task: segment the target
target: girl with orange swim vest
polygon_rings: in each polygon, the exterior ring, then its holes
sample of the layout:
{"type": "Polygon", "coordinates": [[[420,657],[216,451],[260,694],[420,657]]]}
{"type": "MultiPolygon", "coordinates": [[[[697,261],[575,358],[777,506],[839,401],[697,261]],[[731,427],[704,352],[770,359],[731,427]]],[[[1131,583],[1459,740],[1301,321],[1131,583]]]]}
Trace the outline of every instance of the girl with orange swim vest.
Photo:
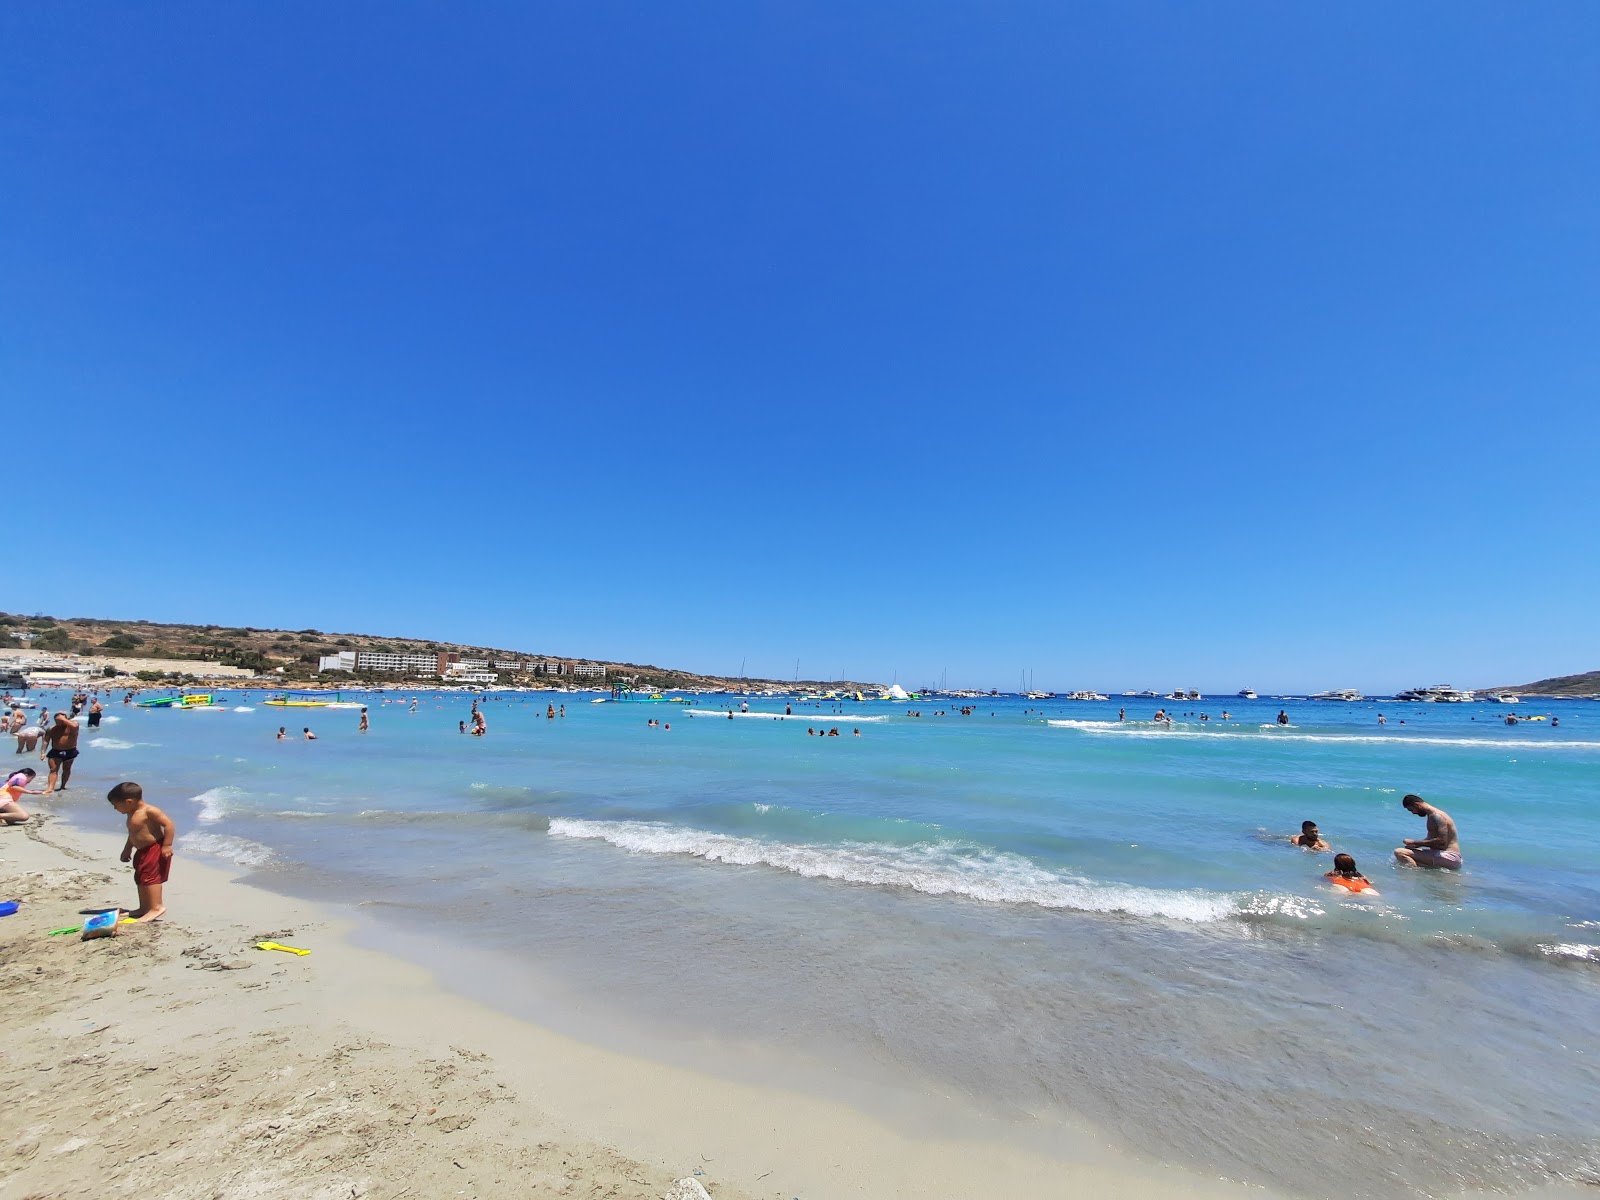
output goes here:
{"type": "Polygon", "coordinates": [[[1334,869],[1324,876],[1334,885],[1353,893],[1370,893],[1376,895],[1376,890],[1367,878],[1359,873],[1356,863],[1352,856],[1346,853],[1338,853],[1334,859],[1334,869]]]}

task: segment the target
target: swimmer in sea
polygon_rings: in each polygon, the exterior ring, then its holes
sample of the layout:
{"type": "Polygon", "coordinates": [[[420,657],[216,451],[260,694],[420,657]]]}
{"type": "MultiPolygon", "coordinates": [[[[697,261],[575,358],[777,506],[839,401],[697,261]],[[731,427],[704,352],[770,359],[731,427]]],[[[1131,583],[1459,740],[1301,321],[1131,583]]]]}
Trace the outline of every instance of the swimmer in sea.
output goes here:
{"type": "Polygon", "coordinates": [[[303,727],[303,732],[304,740],[318,740],[317,735],[307,727],[303,727]]]}
{"type": "Polygon", "coordinates": [[[1333,869],[1324,876],[1332,885],[1354,893],[1379,894],[1367,878],[1360,873],[1352,856],[1346,853],[1335,854],[1333,869]]]}
{"type": "Polygon", "coordinates": [[[1428,836],[1423,839],[1405,839],[1402,847],[1393,851],[1396,860],[1402,865],[1433,869],[1460,870],[1462,862],[1456,826],[1448,813],[1428,803],[1415,794],[1406,794],[1401,803],[1412,814],[1426,819],[1428,836]]]}
{"type": "Polygon", "coordinates": [[[1291,844],[1301,848],[1322,852],[1331,850],[1331,846],[1322,839],[1318,827],[1315,822],[1307,820],[1302,822],[1301,833],[1291,838],[1291,844]]]}
{"type": "Polygon", "coordinates": [[[286,740],[286,727],[280,727],[275,739],[281,741],[286,740]]]}
{"type": "Polygon", "coordinates": [[[1286,726],[1290,724],[1290,720],[1286,710],[1281,710],[1277,717],[1277,725],[1286,726]]]}

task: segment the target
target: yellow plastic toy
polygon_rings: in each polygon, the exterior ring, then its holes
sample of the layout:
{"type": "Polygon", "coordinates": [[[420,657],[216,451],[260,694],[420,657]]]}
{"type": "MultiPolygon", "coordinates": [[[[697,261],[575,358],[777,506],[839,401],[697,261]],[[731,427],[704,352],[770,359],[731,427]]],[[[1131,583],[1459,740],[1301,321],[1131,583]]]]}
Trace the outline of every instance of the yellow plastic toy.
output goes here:
{"type": "Polygon", "coordinates": [[[298,948],[286,945],[273,941],[264,941],[256,944],[256,949],[268,951],[281,951],[290,953],[300,956],[305,956],[312,952],[308,949],[298,948]]]}

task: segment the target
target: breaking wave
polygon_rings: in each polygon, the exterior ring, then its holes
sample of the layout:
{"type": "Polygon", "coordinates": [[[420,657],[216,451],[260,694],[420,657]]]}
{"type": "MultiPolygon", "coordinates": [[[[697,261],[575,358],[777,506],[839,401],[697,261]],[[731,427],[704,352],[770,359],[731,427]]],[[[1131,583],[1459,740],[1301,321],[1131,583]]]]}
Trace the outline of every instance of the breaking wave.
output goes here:
{"type": "Polygon", "coordinates": [[[273,860],[274,856],[271,850],[264,846],[246,839],[226,835],[198,832],[182,836],[180,840],[184,849],[228,860],[242,866],[253,867],[264,866],[273,860]]]}
{"type": "MultiPolygon", "coordinates": [[[[1480,747],[1503,750],[1600,750],[1600,741],[1556,740],[1535,742],[1509,738],[1479,738],[1461,737],[1348,734],[1307,734],[1295,732],[1231,732],[1178,725],[1166,729],[1151,722],[1130,722],[1051,719],[1046,722],[1049,726],[1074,729],[1087,734],[1158,738],[1192,738],[1359,745],[1372,744],[1458,746],[1480,747]]],[[[1261,726],[1262,731],[1273,727],[1261,726]]]]}
{"type": "Polygon", "coordinates": [[[903,846],[869,842],[845,842],[815,845],[774,842],[643,821],[603,821],[551,818],[548,833],[557,837],[601,840],[634,854],[684,855],[727,865],[771,867],[805,877],[914,891],[933,896],[958,896],[990,903],[1163,918],[1195,923],[1213,922],[1252,911],[1284,911],[1293,905],[1293,897],[1261,898],[1196,890],[1167,890],[1093,881],[1048,870],[1022,856],[960,841],[924,842],[903,846]]]}
{"type": "MultiPolygon", "coordinates": [[[[767,711],[740,712],[735,710],[730,713],[734,718],[800,721],[833,724],[849,724],[881,722],[890,719],[887,714],[873,715],[860,715],[843,712],[802,711],[788,715],[767,711]]],[[[688,716],[713,718],[726,720],[730,715],[729,710],[706,707],[696,707],[683,710],[688,716]]]]}
{"type": "Polygon", "coordinates": [[[223,819],[233,804],[243,793],[238,787],[223,786],[208,790],[192,798],[199,810],[197,816],[198,821],[204,824],[213,824],[223,819]]]}

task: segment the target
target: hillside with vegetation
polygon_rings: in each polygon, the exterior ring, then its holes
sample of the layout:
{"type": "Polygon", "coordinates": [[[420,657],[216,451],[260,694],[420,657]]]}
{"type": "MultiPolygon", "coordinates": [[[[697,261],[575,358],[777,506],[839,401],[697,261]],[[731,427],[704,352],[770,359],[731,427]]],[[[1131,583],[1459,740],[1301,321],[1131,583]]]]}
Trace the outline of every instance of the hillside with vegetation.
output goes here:
{"type": "Polygon", "coordinates": [[[1530,683],[1490,690],[1512,692],[1520,694],[1559,697],[1600,695],[1600,670],[1544,679],[1530,683]]]}
{"type": "MultiPolygon", "coordinates": [[[[852,682],[779,681],[711,676],[671,668],[416,638],[328,632],[312,628],[290,630],[212,625],[163,624],[149,621],[0,613],[0,650],[24,647],[67,655],[108,656],[216,664],[281,676],[286,681],[339,680],[396,682],[394,674],[318,676],[319,658],[354,649],[401,653],[454,653],[467,660],[596,663],[605,669],[604,677],[582,681],[595,686],[628,678],[641,687],[664,688],[865,688],[877,685],[852,682]]],[[[530,673],[524,682],[558,686],[573,680],[535,677],[530,673]]],[[[515,672],[501,672],[502,684],[520,680],[515,672]]]]}

